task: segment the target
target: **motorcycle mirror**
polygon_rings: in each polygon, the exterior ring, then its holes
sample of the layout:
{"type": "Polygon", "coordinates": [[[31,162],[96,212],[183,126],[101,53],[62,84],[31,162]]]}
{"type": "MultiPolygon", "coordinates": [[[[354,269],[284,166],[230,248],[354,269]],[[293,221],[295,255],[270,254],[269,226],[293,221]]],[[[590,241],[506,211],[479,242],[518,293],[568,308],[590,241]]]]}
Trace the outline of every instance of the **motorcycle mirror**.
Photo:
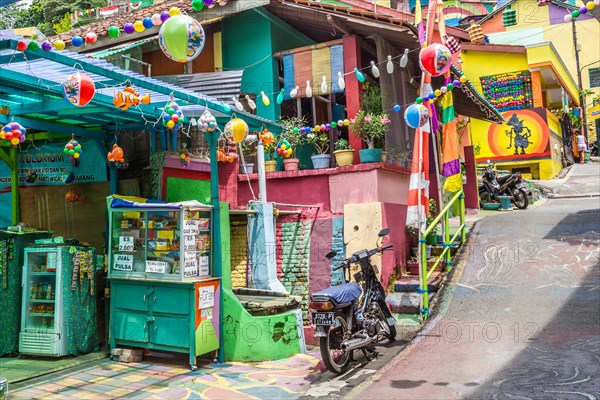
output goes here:
{"type": "Polygon", "coordinates": [[[489,159],[487,159],[487,163],[490,164],[491,162],[491,160],[489,159]]]}
{"type": "Polygon", "coordinates": [[[386,229],[382,229],[379,233],[378,236],[381,237],[387,236],[390,232],[390,229],[388,228],[384,228],[386,229]]]}
{"type": "Polygon", "coordinates": [[[325,257],[328,259],[330,259],[334,258],[337,254],[338,253],[334,251],[330,251],[332,252],[327,253],[325,257]]]}

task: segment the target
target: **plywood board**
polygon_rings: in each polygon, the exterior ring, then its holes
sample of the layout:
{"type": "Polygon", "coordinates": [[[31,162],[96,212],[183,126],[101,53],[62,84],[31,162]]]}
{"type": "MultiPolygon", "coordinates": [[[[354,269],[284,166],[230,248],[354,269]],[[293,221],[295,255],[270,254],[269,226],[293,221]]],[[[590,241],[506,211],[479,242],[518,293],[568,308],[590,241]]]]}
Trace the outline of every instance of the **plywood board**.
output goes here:
{"type": "MultiPolygon", "coordinates": [[[[72,238],[89,243],[102,253],[105,245],[104,234],[107,223],[107,216],[106,211],[107,207],[106,198],[109,194],[109,182],[94,183],[75,185],[26,187],[19,188],[20,209],[21,215],[20,220],[28,223],[33,227],[53,231],[55,236],[62,236],[66,239],[72,238]],[[65,197],[67,192],[75,190],[86,198],[84,202],[67,202],[65,197]]],[[[122,194],[139,196],[139,185],[136,179],[119,181],[119,192],[122,194]]]]}

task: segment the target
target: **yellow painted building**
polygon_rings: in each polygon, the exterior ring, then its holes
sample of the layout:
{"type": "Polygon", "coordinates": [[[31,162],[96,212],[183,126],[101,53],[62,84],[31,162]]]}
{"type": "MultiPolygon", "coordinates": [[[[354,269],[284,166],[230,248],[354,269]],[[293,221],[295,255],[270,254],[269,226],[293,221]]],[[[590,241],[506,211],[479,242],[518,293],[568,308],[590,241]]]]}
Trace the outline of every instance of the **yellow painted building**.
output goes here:
{"type": "Polygon", "coordinates": [[[475,119],[471,120],[469,133],[470,139],[476,150],[476,162],[485,163],[489,160],[495,162],[499,169],[521,172],[528,179],[551,179],[562,169],[562,131],[558,118],[549,110],[562,108],[563,96],[570,104],[578,105],[577,86],[552,44],[545,43],[540,45],[524,46],[498,45],[489,44],[485,45],[462,44],[462,70],[475,88],[488,97],[489,101],[501,111],[506,121],[504,124],[495,124],[475,119]]]}

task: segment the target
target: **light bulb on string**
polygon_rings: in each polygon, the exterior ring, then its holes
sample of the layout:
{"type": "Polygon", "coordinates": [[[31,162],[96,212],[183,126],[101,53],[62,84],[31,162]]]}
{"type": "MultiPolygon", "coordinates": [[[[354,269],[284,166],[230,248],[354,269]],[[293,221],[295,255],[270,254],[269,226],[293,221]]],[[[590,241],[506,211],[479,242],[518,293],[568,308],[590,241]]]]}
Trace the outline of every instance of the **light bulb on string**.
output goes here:
{"type": "Polygon", "coordinates": [[[234,96],[232,99],[236,108],[239,110],[237,111],[243,111],[244,109],[244,108],[240,101],[234,96]]]}
{"type": "Polygon", "coordinates": [[[223,101],[221,101],[220,104],[226,111],[226,112],[230,112],[231,110],[231,109],[228,104],[227,104],[223,101]]]}
{"type": "Polygon", "coordinates": [[[290,96],[291,98],[295,98],[297,96],[299,88],[299,86],[295,86],[290,92],[290,96]]]}
{"type": "Polygon", "coordinates": [[[256,105],[254,101],[251,99],[249,95],[245,95],[245,98],[249,106],[252,110],[254,110],[256,109],[256,105]]]}
{"type": "Polygon", "coordinates": [[[341,72],[338,72],[338,86],[340,90],[344,90],[345,88],[345,81],[343,76],[341,72]]]}
{"type": "Polygon", "coordinates": [[[193,118],[191,118],[190,123],[191,126],[193,127],[197,126],[197,121],[193,118]]]}
{"type": "Polygon", "coordinates": [[[408,56],[409,50],[405,48],[404,53],[401,58],[399,64],[401,68],[405,68],[408,62],[408,56]]]}
{"type": "Polygon", "coordinates": [[[262,101],[264,105],[268,107],[270,105],[270,101],[269,99],[264,92],[265,91],[262,91],[260,92],[262,101]]]}
{"type": "Polygon", "coordinates": [[[282,88],[278,95],[276,99],[276,103],[278,104],[282,104],[284,97],[284,90],[286,90],[282,88]]]}
{"type": "Polygon", "coordinates": [[[371,61],[371,69],[372,73],[375,78],[379,78],[380,74],[380,72],[374,61],[371,61]]]}
{"type": "Polygon", "coordinates": [[[308,98],[312,97],[312,88],[310,82],[311,81],[306,81],[306,95],[308,98]]]}
{"type": "Polygon", "coordinates": [[[326,76],[323,76],[322,79],[321,88],[321,92],[326,95],[328,87],[327,80],[326,76]]]}
{"type": "Polygon", "coordinates": [[[362,83],[364,83],[366,79],[363,73],[360,71],[355,66],[354,71],[354,72],[358,81],[362,83]]]}
{"type": "Polygon", "coordinates": [[[387,62],[386,67],[388,74],[392,74],[394,70],[394,66],[392,60],[392,56],[390,55],[387,56],[388,61],[387,62]]]}

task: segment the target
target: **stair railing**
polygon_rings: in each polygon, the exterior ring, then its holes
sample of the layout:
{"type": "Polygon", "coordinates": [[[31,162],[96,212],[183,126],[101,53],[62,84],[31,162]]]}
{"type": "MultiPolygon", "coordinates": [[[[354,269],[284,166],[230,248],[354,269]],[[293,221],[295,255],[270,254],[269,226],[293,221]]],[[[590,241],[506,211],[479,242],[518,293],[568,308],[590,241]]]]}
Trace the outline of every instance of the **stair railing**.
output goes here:
{"type": "Polygon", "coordinates": [[[464,194],[462,190],[454,195],[426,229],[419,244],[420,250],[420,270],[421,268],[419,293],[423,296],[422,307],[420,310],[420,314],[423,319],[429,318],[429,300],[428,281],[440,262],[445,259],[446,272],[450,270],[452,266],[451,257],[452,259],[451,249],[454,245],[455,240],[460,236],[461,244],[465,244],[466,238],[465,209],[464,194]],[[443,230],[444,230],[443,250],[437,258],[430,269],[428,269],[426,253],[426,242],[425,238],[433,231],[442,218],[444,218],[443,230]],[[456,233],[450,238],[449,221],[449,214],[450,208],[457,202],[459,202],[459,207],[460,225],[456,233]]]}

